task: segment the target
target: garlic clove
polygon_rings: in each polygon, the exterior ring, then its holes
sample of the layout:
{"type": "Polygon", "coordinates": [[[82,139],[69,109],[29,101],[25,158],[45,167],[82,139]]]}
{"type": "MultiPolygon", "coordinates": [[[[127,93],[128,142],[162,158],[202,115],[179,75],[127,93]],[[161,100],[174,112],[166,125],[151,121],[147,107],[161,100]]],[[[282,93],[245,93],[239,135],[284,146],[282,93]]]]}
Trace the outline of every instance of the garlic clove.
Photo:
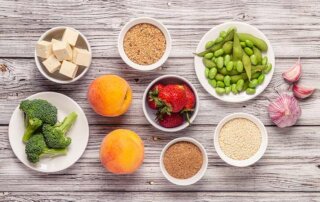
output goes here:
{"type": "Polygon", "coordinates": [[[294,82],[298,81],[302,73],[302,68],[300,60],[300,57],[297,62],[290,68],[285,72],[282,75],[282,76],[286,81],[290,83],[294,83],[294,82]]]}
{"type": "Polygon", "coordinates": [[[295,84],[294,84],[292,89],[293,91],[294,96],[298,98],[303,99],[308,97],[312,95],[315,90],[315,88],[308,87],[295,84]]]}

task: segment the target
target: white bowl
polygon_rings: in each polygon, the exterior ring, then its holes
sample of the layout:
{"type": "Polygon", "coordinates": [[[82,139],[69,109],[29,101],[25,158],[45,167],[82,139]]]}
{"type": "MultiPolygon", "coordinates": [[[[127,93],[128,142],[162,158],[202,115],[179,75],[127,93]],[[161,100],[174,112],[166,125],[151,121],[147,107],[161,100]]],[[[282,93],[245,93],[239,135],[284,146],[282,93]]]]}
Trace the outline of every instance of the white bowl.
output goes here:
{"type": "Polygon", "coordinates": [[[205,50],[205,44],[209,41],[214,39],[218,37],[220,32],[226,30],[231,27],[236,27],[238,32],[248,33],[262,39],[267,43],[268,47],[268,51],[264,55],[268,56],[268,62],[272,64],[272,68],[270,72],[266,76],[265,74],[265,79],[263,83],[256,88],[256,93],[252,95],[249,95],[244,92],[239,94],[235,95],[231,93],[227,95],[218,95],[213,87],[209,84],[204,72],[205,72],[205,67],[202,61],[202,57],[195,56],[194,64],[196,73],[199,81],[206,91],[213,96],[223,101],[230,102],[241,102],[249,100],[254,98],[260,94],[267,87],[271,80],[274,72],[275,66],[275,58],[273,49],[269,41],[265,35],[255,27],[243,22],[227,22],[214,27],[203,36],[199,43],[197,47],[196,52],[197,53],[201,52],[205,50]]]}
{"type": "Polygon", "coordinates": [[[261,121],[259,119],[252,115],[245,113],[235,113],[225,117],[220,121],[215,130],[214,137],[214,143],[215,149],[221,159],[230,165],[238,167],[244,167],[249,166],[257,162],[264,154],[266,150],[268,143],[268,135],[265,127],[261,121]],[[256,124],[259,129],[261,133],[261,143],[260,147],[256,153],[251,157],[249,159],[243,160],[235,160],[230,158],[226,155],[224,153],[221,148],[219,144],[219,135],[220,131],[224,124],[225,124],[229,121],[236,118],[244,118],[249,120],[256,124]]]}
{"type": "Polygon", "coordinates": [[[122,29],[119,35],[118,42],[118,50],[121,57],[127,65],[135,69],[142,71],[148,71],[153,70],[161,66],[167,59],[170,53],[172,44],[171,36],[166,28],[162,23],[157,20],[153,18],[145,17],[141,17],[132,20],[127,23],[122,29]],[[165,37],[166,41],[166,47],[165,51],[163,55],[156,63],[148,65],[143,65],[137,64],[130,60],[127,56],[124,50],[123,44],[124,38],[127,32],[134,26],[142,23],[146,23],[151,24],[155,26],[161,30],[165,37]]]}
{"type": "Polygon", "coordinates": [[[85,75],[89,68],[91,63],[92,57],[92,51],[89,43],[85,36],[80,32],[79,31],[74,29],[74,28],[63,26],[59,26],[61,27],[55,27],[47,31],[40,37],[38,41],[46,40],[47,41],[51,41],[52,38],[59,40],[61,39],[64,32],[67,28],[74,30],[79,33],[79,36],[75,47],[76,47],[88,50],[91,54],[90,63],[88,67],[81,66],[80,65],[75,78],[73,79],[68,78],[60,74],[59,73],[58,71],[52,74],[48,72],[42,63],[45,59],[38,57],[35,49],[35,62],[38,69],[43,76],[49,80],[60,84],[66,84],[74,82],[78,80],[85,75]]]}
{"type": "Polygon", "coordinates": [[[27,159],[25,152],[25,145],[22,141],[22,137],[24,133],[25,129],[24,118],[24,114],[19,108],[19,106],[15,109],[11,117],[9,125],[9,141],[12,149],[17,158],[25,165],[30,168],[36,171],[47,173],[51,173],[61,171],[73,165],[81,157],[84,152],[88,142],[89,136],[89,127],[87,119],[84,112],[81,108],[75,101],[68,97],[62,94],[53,92],[41,92],[43,93],[38,93],[31,96],[25,99],[42,99],[46,100],[58,108],[58,120],[60,121],[71,112],[76,112],[78,116],[76,121],[70,130],[67,135],[72,139],[71,143],[68,147],[68,151],[66,155],[59,156],[51,158],[41,158],[39,162],[35,164],[30,163],[27,159]]]}
{"type": "Polygon", "coordinates": [[[167,132],[176,132],[184,129],[190,125],[186,120],[182,125],[174,128],[167,128],[163,127],[158,123],[155,121],[156,117],[156,111],[150,108],[148,105],[147,101],[148,93],[152,87],[156,84],[160,83],[165,84],[176,84],[174,83],[182,84],[186,84],[191,88],[194,93],[196,100],[194,111],[191,114],[190,119],[190,123],[192,123],[195,119],[198,113],[199,109],[199,98],[196,90],[192,84],[191,82],[190,82],[186,79],[180,76],[174,75],[163,75],[152,81],[148,86],[144,92],[142,100],[142,106],[144,114],[146,118],[149,122],[151,124],[156,128],[162,131],[167,132]]]}
{"type": "Polygon", "coordinates": [[[174,184],[184,186],[193,184],[200,180],[204,175],[207,169],[208,165],[208,157],[205,149],[202,145],[201,143],[200,143],[196,140],[192,138],[186,137],[180,137],[182,138],[177,138],[169,142],[163,149],[161,153],[160,160],[160,168],[163,174],[166,178],[169,181],[174,184]],[[187,179],[178,179],[171,176],[166,170],[163,162],[163,158],[166,151],[170,146],[178,142],[183,142],[183,141],[192,143],[198,147],[201,150],[203,158],[203,162],[202,166],[196,175],[193,176],[187,179]]]}

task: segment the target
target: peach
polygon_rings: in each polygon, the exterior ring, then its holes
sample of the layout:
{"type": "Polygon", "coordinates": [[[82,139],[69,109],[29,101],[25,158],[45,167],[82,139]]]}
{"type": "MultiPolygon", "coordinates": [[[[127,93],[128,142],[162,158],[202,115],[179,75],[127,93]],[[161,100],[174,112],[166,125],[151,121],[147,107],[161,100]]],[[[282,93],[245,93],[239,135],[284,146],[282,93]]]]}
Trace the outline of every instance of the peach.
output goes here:
{"type": "Polygon", "coordinates": [[[102,142],[100,149],[100,159],[103,166],[109,171],[115,174],[129,174],[135,172],[141,165],[143,161],[144,157],[144,146],[143,142],[139,136],[134,132],[130,130],[124,129],[118,129],[113,131],[106,135],[102,142]]]}
{"type": "Polygon", "coordinates": [[[104,75],[97,78],[93,81],[89,87],[88,94],[88,100],[91,106],[95,112],[103,116],[112,117],[119,116],[123,114],[127,111],[131,104],[132,100],[132,91],[130,86],[127,81],[120,77],[116,75],[104,75]]]}

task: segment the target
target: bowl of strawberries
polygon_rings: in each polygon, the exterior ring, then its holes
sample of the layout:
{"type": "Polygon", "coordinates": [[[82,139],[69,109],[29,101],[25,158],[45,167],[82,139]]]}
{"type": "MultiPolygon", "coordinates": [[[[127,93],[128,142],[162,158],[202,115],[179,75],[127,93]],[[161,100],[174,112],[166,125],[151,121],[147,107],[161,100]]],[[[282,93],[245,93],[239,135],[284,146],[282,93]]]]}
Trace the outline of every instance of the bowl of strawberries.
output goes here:
{"type": "Polygon", "coordinates": [[[143,96],[143,111],[146,118],[154,127],[165,132],[176,132],[184,129],[190,125],[195,119],[199,109],[199,98],[196,90],[192,84],[186,79],[182,77],[175,75],[166,75],[159,77],[151,82],[146,89],[143,96]]]}

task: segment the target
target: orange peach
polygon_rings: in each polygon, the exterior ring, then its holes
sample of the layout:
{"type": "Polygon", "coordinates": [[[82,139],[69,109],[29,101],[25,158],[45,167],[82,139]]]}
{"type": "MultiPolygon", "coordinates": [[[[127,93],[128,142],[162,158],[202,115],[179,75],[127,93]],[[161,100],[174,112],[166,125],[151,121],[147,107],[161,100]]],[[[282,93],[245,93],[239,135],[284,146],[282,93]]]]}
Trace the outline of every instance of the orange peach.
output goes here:
{"type": "Polygon", "coordinates": [[[131,104],[132,100],[132,91],[130,86],[127,81],[120,77],[116,75],[105,75],[99,77],[93,81],[89,87],[88,94],[88,100],[91,106],[95,112],[103,116],[112,117],[119,116],[123,114],[127,111],[131,104]]]}
{"type": "Polygon", "coordinates": [[[130,130],[124,129],[118,129],[113,131],[106,135],[102,142],[100,149],[100,159],[103,166],[109,171],[115,174],[129,174],[135,172],[141,165],[143,161],[144,157],[144,146],[143,142],[139,136],[134,132],[130,130]]]}

